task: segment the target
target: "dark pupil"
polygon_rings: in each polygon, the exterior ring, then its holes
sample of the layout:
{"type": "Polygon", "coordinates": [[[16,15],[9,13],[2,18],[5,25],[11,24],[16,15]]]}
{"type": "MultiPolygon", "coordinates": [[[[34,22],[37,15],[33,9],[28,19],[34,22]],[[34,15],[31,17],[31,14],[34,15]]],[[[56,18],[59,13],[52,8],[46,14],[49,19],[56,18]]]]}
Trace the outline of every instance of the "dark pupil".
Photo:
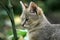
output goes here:
{"type": "Polygon", "coordinates": [[[26,21],[28,21],[28,18],[26,18],[26,21]]]}

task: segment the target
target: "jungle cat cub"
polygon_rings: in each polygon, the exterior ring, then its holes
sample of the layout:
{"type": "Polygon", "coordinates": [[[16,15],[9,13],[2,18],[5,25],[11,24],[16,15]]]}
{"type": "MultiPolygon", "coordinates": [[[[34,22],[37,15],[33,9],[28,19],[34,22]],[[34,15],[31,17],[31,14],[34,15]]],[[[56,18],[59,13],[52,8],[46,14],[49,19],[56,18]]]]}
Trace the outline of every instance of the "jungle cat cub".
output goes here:
{"type": "Polygon", "coordinates": [[[29,6],[27,6],[27,5],[22,3],[22,1],[20,1],[20,2],[22,6],[23,11],[21,15],[21,21],[22,19],[21,24],[21,25],[24,29],[28,29],[29,33],[29,40],[60,40],[60,25],[58,24],[52,24],[48,21],[43,13],[43,10],[39,7],[33,2],[30,2],[29,6]]]}

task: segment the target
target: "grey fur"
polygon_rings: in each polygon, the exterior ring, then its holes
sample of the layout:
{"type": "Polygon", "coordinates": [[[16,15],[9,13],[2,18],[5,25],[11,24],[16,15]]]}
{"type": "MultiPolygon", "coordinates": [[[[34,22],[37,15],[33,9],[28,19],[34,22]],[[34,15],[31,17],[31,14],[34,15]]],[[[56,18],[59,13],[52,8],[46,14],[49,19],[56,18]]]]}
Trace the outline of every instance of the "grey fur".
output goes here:
{"type": "Polygon", "coordinates": [[[29,31],[29,37],[30,39],[28,40],[60,40],[60,24],[51,24],[47,19],[43,13],[42,9],[37,6],[37,11],[40,10],[41,11],[41,15],[38,15],[38,12],[36,15],[34,12],[32,13],[29,11],[31,10],[30,7],[31,6],[33,2],[31,2],[28,8],[23,10],[21,17],[21,21],[22,19],[21,24],[21,25],[24,29],[28,29],[29,31]]]}

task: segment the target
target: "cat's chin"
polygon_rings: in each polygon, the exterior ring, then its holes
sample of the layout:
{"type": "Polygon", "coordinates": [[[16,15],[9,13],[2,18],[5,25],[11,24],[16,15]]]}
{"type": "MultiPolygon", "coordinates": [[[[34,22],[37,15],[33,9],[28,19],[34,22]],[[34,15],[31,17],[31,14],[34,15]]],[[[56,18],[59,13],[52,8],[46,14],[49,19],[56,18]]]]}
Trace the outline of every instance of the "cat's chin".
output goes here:
{"type": "Polygon", "coordinates": [[[25,26],[21,26],[21,29],[30,29],[30,26],[28,25],[23,25],[25,26]]]}
{"type": "Polygon", "coordinates": [[[30,26],[28,25],[24,25],[25,28],[26,26],[26,28],[30,26]]]}

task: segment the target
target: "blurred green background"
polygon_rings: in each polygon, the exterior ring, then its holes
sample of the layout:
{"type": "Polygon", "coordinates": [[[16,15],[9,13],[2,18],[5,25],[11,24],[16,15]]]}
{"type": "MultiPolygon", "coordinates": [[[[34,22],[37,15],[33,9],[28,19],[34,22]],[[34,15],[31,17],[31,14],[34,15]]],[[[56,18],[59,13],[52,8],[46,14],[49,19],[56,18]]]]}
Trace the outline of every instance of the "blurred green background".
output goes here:
{"type": "MultiPolygon", "coordinates": [[[[14,13],[14,18],[16,29],[19,29],[21,20],[20,21],[20,16],[22,12],[22,8],[19,2],[19,1],[23,1],[23,2],[28,4],[32,1],[36,3],[37,5],[43,9],[45,15],[50,22],[55,24],[59,24],[60,22],[60,0],[10,0],[11,4],[12,4],[12,8],[14,13]]],[[[6,37],[7,34],[5,33],[9,30],[13,30],[11,28],[11,25],[12,27],[11,22],[7,13],[9,13],[7,11],[9,11],[9,7],[8,8],[9,3],[8,5],[8,0],[0,0],[0,37],[2,37],[3,33],[6,37]],[[1,34],[2,34],[2,35],[1,36],[1,34]],[[7,10],[7,9],[8,9],[8,10],[7,10]]]]}

